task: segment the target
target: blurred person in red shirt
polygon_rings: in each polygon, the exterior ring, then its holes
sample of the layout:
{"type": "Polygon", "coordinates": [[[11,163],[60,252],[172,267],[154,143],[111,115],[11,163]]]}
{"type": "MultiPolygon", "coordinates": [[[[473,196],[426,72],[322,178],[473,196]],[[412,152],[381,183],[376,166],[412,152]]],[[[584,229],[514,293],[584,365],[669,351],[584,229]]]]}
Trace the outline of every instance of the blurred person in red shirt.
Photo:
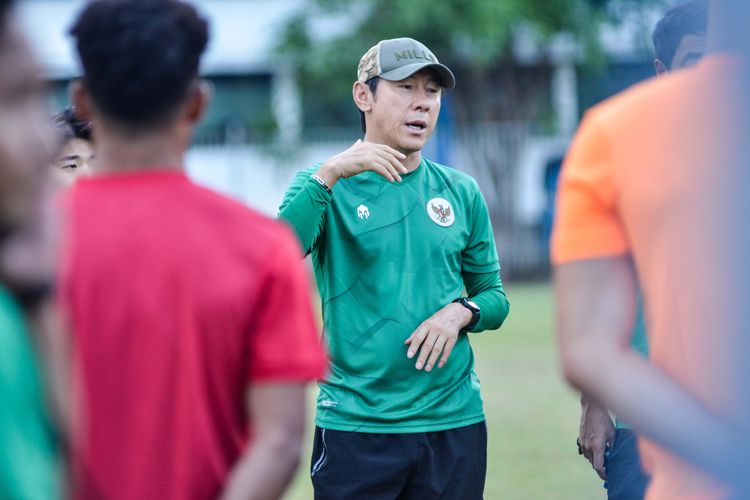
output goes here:
{"type": "Polygon", "coordinates": [[[183,156],[208,102],[208,87],[198,79],[199,61],[208,41],[208,25],[190,4],[175,0],[98,0],[87,3],[71,30],[83,68],[83,79],[71,87],[71,97],[81,118],[96,122],[96,173],[75,182],[65,201],[69,225],[61,274],[60,297],[73,335],[75,406],[75,430],[73,446],[74,497],[84,499],[138,499],[279,498],[298,465],[305,418],[305,390],[307,383],[324,375],[326,364],[311,307],[298,244],[288,228],[192,182],[185,176],[183,156]]]}

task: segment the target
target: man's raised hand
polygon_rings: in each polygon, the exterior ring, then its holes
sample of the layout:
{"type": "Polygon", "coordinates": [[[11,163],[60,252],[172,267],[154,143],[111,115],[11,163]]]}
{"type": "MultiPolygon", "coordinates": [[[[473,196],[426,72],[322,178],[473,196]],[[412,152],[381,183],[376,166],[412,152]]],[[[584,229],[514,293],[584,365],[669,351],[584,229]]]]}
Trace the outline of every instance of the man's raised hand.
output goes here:
{"type": "Polygon", "coordinates": [[[350,148],[330,158],[323,163],[317,173],[331,189],[339,179],[353,176],[366,171],[375,171],[391,182],[401,181],[400,174],[409,172],[402,163],[406,156],[390,146],[357,140],[350,148]]]}

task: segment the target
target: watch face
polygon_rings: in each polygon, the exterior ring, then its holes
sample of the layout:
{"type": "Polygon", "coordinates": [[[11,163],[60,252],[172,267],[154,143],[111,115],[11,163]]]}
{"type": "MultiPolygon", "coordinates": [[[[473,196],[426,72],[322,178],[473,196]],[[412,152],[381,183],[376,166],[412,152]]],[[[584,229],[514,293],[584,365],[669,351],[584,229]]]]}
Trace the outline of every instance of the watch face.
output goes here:
{"type": "Polygon", "coordinates": [[[466,303],[477,311],[481,310],[480,309],[479,307],[474,301],[470,300],[466,300],[466,303]]]}

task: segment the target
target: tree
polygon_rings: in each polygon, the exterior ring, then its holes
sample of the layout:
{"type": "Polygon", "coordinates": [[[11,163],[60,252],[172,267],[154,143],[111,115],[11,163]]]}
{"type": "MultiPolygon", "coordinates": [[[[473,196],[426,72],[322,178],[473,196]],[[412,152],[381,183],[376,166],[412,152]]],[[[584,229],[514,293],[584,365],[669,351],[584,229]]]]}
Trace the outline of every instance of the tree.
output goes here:
{"type": "Polygon", "coordinates": [[[409,36],[425,43],[456,75],[459,84],[452,95],[456,119],[460,121],[514,120],[543,119],[551,113],[548,82],[552,71],[550,58],[544,54],[534,65],[522,64],[514,56],[514,45],[521,30],[541,43],[560,33],[572,35],[582,53],[582,60],[589,65],[601,65],[604,58],[598,39],[599,28],[605,23],[614,23],[663,0],[355,0],[310,0],[310,7],[289,21],[279,43],[280,53],[295,66],[300,78],[308,123],[316,121],[322,125],[355,124],[357,120],[350,97],[352,83],[356,76],[356,63],[368,48],[381,39],[409,36]],[[314,36],[311,28],[315,19],[343,16],[349,26],[339,34],[321,39],[314,36]]]}

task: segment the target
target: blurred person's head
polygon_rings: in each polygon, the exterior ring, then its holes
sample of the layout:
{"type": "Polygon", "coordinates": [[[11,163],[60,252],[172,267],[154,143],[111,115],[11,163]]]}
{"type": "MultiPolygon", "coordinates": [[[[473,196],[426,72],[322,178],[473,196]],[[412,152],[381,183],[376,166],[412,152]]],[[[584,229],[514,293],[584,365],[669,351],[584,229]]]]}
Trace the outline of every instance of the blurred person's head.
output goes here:
{"type": "Polygon", "coordinates": [[[95,0],[88,3],[71,29],[83,69],[83,78],[71,86],[71,95],[79,115],[96,123],[97,146],[112,135],[135,140],[166,129],[177,134],[187,147],[194,126],[200,118],[208,100],[207,90],[198,77],[199,63],[208,41],[208,25],[190,4],[176,0],[95,0]]]}
{"type": "Polygon", "coordinates": [[[708,0],[692,0],[670,9],[657,24],[652,33],[652,39],[656,56],[654,64],[657,75],[662,75],[672,70],[677,70],[694,65],[702,58],[706,49],[706,37],[708,18],[708,0]]]}
{"type": "Polygon", "coordinates": [[[54,163],[53,172],[55,183],[60,186],[69,186],[80,176],[90,175],[94,155],[92,141],[92,127],[91,122],[81,119],[76,113],[74,107],[68,107],[54,116],[53,121],[60,140],[61,148],[54,163]]]}
{"type": "Polygon", "coordinates": [[[454,88],[455,82],[453,74],[446,66],[441,64],[428,48],[419,42],[410,38],[398,38],[380,41],[363,55],[358,66],[358,77],[353,87],[353,98],[360,112],[362,128],[367,140],[388,145],[406,154],[421,150],[434,129],[440,109],[442,88],[454,88]]]}
{"type": "Polygon", "coordinates": [[[12,17],[12,1],[0,0],[0,89],[0,239],[3,239],[32,220],[36,213],[46,178],[46,170],[54,155],[54,139],[45,109],[44,90],[38,68],[27,44],[12,17]]]}

